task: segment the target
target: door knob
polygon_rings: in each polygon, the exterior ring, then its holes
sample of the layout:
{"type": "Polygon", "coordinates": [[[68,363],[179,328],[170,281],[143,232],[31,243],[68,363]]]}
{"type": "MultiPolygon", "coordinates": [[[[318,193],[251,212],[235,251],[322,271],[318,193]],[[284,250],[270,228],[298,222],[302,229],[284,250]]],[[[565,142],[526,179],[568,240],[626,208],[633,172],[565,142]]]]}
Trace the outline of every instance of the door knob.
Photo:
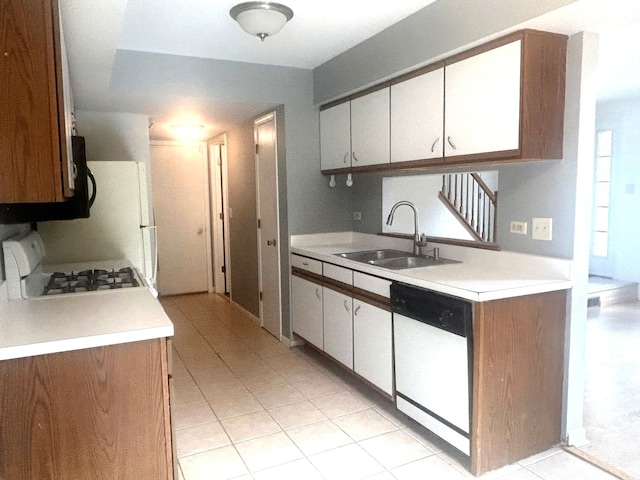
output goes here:
{"type": "Polygon", "coordinates": [[[198,235],[202,235],[204,232],[204,228],[199,228],[197,232],[198,235]]]}
{"type": "Polygon", "coordinates": [[[268,240],[267,242],[267,246],[276,246],[276,239],[272,239],[274,240],[268,240]]]}

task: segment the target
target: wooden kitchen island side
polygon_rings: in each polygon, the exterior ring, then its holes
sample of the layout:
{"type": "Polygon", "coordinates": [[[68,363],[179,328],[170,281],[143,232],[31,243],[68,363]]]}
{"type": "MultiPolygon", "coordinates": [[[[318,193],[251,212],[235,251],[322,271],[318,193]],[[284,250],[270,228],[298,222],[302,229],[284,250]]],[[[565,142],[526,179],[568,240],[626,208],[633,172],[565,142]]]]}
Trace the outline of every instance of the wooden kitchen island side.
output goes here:
{"type": "Polygon", "coordinates": [[[518,461],[558,445],[561,441],[563,377],[566,304],[566,289],[531,295],[480,302],[475,305],[474,321],[473,404],[471,442],[471,473],[478,475],[518,461]]]}
{"type": "Polygon", "coordinates": [[[0,479],[23,480],[43,479],[60,480],[113,479],[174,479],[174,474],[169,403],[169,379],[168,342],[165,337],[5,360],[0,362],[0,479]]]}

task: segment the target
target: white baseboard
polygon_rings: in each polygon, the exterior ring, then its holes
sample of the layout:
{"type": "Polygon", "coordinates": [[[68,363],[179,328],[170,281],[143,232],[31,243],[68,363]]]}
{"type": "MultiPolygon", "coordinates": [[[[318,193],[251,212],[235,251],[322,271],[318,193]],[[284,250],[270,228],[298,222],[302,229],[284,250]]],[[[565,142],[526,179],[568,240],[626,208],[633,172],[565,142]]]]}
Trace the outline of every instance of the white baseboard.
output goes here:
{"type": "Polygon", "coordinates": [[[590,443],[587,437],[585,427],[580,427],[568,431],[566,436],[565,443],[568,445],[576,447],[582,447],[587,445],[590,443]]]}

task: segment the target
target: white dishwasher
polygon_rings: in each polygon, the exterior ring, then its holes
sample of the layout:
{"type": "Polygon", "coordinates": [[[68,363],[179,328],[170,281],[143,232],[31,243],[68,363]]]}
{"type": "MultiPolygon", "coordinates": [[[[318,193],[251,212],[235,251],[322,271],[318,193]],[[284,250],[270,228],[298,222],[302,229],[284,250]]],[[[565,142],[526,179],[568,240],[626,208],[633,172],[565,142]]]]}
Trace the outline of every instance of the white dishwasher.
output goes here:
{"type": "Polygon", "coordinates": [[[416,287],[395,282],[391,286],[391,300],[393,315],[396,396],[396,407],[464,453],[470,455],[470,430],[472,383],[472,306],[470,302],[416,287]]]}

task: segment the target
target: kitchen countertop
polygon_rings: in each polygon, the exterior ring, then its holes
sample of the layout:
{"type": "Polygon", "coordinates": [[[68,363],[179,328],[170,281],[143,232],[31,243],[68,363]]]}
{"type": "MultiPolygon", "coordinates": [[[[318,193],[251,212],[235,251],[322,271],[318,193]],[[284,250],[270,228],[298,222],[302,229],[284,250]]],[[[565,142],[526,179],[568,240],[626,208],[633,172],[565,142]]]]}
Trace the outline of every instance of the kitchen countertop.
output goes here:
{"type": "Polygon", "coordinates": [[[571,285],[571,260],[508,252],[484,250],[473,248],[442,244],[429,244],[427,250],[435,246],[440,248],[440,257],[462,261],[461,263],[400,270],[392,270],[346,259],[335,255],[339,253],[387,248],[393,248],[410,252],[412,244],[409,240],[350,232],[341,232],[330,234],[299,235],[291,237],[291,252],[384,278],[414,285],[442,293],[477,302],[569,289],[571,285]]]}
{"type": "MultiPolygon", "coordinates": [[[[133,288],[106,292],[91,292],[51,297],[43,297],[26,300],[13,300],[0,303],[0,360],[16,358],[124,343],[173,336],[174,332],[173,325],[158,301],[148,288],[133,288]]],[[[6,295],[6,282],[0,286],[0,295],[6,295]]]]}

